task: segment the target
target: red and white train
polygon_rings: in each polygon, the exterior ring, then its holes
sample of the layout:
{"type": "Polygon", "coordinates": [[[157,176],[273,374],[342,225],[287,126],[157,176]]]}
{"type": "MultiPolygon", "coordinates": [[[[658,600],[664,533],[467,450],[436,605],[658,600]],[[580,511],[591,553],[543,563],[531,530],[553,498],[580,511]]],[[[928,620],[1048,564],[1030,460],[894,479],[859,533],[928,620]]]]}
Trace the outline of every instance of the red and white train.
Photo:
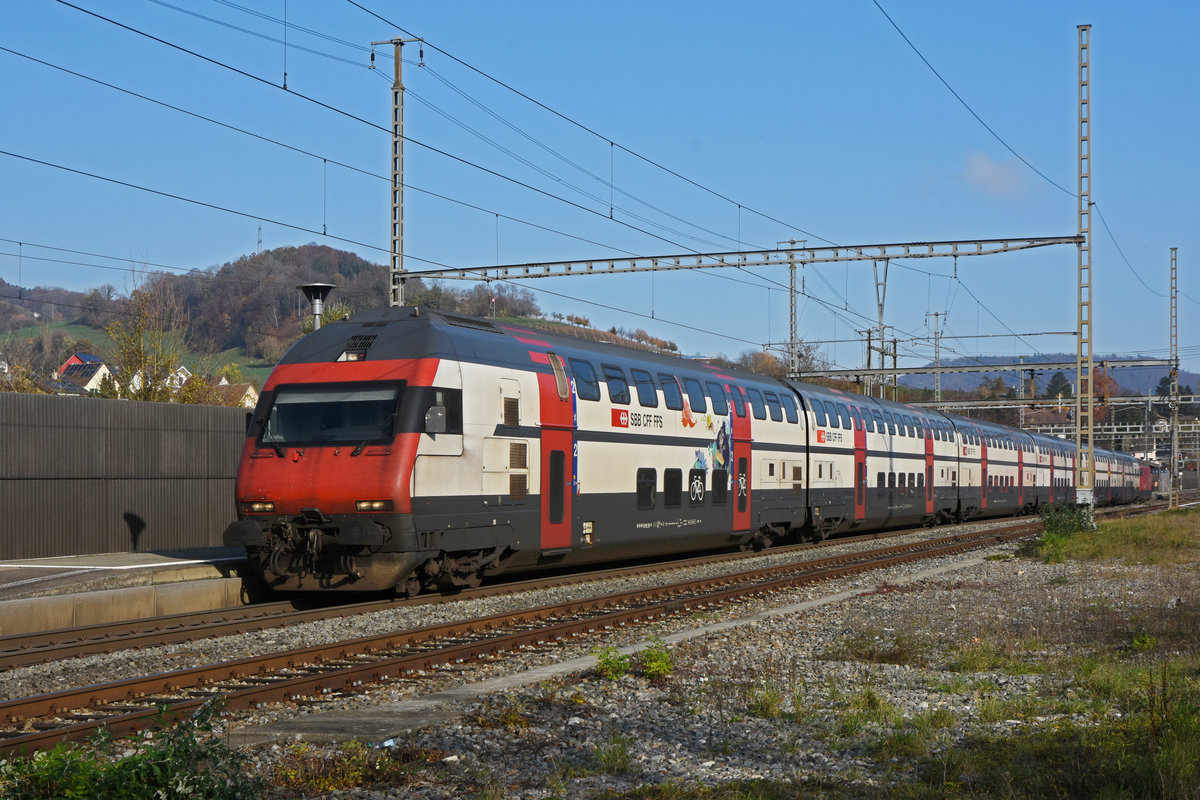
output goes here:
{"type": "MultiPolygon", "coordinates": [[[[831,533],[1035,512],[1040,506],[1074,502],[1075,447],[1063,441],[995,424],[622,346],[403,306],[356,314],[351,320],[327,325],[299,341],[275,367],[251,419],[236,482],[238,520],[225,531],[225,543],[242,545],[270,587],[292,590],[397,590],[404,593],[469,586],[490,574],[735,546],[761,547],[782,539],[823,538],[831,533]]],[[[1096,449],[1096,503],[1127,503],[1150,496],[1150,469],[1129,455],[1096,449]]]]}

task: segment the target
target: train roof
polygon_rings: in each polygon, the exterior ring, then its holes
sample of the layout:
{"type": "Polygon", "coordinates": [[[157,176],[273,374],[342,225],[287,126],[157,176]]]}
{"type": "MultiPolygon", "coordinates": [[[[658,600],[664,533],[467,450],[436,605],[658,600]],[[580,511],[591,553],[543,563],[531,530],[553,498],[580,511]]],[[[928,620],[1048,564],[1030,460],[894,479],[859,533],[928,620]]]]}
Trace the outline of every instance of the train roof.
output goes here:
{"type": "MultiPolygon", "coordinates": [[[[549,371],[549,366],[530,361],[530,346],[556,351],[565,358],[590,358],[619,365],[667,370],[676,375],[703,378],[724,377],[744,386],[789,387],[802,397],[818,397],[901,412],[920,418],[946,419],[958,429],[975,428],[977,432],[1004,433],[1029,437],[1042,446],[1074,449],[1074,443],[1005,425],[795,381],[781,379],[621,343],[590,340],[565,332],[553,331],[507,322],[469,317],[426,308],[405,306],[376,308],[355,313],[351,318],[331,323],[300,339],[282,358],[280,364],[319,363],[346,360],[346,353],[358,353],[365,359],[447,358],[536,371],[549,371]]],[[[1130,455],[1095,447],[1097,455],[1133,459],[1130,455]]]]}

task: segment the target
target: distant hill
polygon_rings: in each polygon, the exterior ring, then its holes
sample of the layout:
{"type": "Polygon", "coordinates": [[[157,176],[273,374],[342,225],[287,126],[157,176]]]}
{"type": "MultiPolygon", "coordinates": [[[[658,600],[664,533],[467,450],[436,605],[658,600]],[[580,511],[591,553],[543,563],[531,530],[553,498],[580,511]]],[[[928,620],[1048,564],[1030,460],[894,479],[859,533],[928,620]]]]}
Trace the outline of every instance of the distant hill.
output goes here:
{"type": "MultiPolygon", "coordinates": [[[[1122,393],[1142,395],[1153,394],[1161,378],[1168,374],[1166,367],[1115,367],[1110,374],[1118,384],[1122,393]]],[[[995,371],[996,372],[942,373],[941,384],[943,390],[974,392],[986,380],[993,380],[998,377],[1002,378],[1008,386],[1018,386],[1020,379],[1017,372],[995,371]]],[[[963,366],[994,363],[1014,363],[1017,359],[1012,356],[981,356],[943,361],[943,366],[963,366]]],[[[1073,363],[1077,357],[1075,353],[1063,354],[1049,354],[1037,357],[1024,357],[1024,361],[1030,364],[1030,368],[1036,369],[1039,362],[1073,363]]],[[[933,374],[901,377],[901,384],[915,388],[933,389],[935,380],[933,374]]],[[[1180,386],[1200,387],[1200,374],[1181,370],[1179,377],[1180,386]]],[[[1041,370],[1036,378],[1038,395],[1042,393],[1056,370],[1041,370]]],[[[1104,360],[1148,359],[1152,356],[1126,356],[1100,355],[1092,358],[1097,369],[1104,360]]],[[[1064,371],[1064,375],[1074,383],[1074,367],[1064,371]]],[[[931,361],[926,366],[932,371],[933,365],[931,361]]]]}

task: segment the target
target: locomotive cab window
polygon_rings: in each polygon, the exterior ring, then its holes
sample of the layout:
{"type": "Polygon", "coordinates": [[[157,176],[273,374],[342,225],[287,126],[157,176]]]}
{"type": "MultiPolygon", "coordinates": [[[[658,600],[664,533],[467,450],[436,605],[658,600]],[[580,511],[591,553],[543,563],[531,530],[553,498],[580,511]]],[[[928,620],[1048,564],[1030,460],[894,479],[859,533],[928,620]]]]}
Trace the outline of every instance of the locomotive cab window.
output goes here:
{"type": "Polygon", "coordinates": [[[353,384],[283,385],[275,391],[271,406],[258,437],[259,442],[270,447],[309,445],[366,445],[390,443],[394,439],[403,383],[390,384],[353,384]]]}
{"type": "Polygon", "coordinates": [[[619,367],[607,364],[600,364],[606,382],[610,401],[615,404],[628,405],[630,401],[630,394],[628,386],[623,370],[619,367]]]}
{"type": "Polygon", "coordinates": [[[594,401],[599,401],[601,396],[595,370],[590,362],[577,359],[569,359],[569,364],[576,381],[576,393],[579,399],[594,401]]]}
{"type": "MultiPolygon", "coordinates": [[[[409,391],[422,391],[425,395],[425,399],[421,406],[424,410],[420,422],[425,433],[438,433],[459,434],[463,433],[462,422],[462,389],[433,388],[409,391]]],[[[404,427],[407,429],[411,426],[406,422],[404,427]]],[[[409,405],[406,401],[405,406],[409,405]]]]}

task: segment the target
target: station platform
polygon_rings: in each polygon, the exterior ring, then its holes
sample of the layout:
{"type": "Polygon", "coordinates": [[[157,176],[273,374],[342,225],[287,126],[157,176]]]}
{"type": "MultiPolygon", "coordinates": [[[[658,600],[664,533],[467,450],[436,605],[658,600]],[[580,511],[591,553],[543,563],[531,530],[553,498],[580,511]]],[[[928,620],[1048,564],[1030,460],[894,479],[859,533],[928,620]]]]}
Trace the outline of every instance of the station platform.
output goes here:
{"type": "Polygon", "coordinates": [[[200,610],[236,606],[245,602],[243,580],[248,574],[243,548],[218,547],[172,551],[119,553],[56,557],[39,559],[0,561],[0,636],[200,610]]]}

